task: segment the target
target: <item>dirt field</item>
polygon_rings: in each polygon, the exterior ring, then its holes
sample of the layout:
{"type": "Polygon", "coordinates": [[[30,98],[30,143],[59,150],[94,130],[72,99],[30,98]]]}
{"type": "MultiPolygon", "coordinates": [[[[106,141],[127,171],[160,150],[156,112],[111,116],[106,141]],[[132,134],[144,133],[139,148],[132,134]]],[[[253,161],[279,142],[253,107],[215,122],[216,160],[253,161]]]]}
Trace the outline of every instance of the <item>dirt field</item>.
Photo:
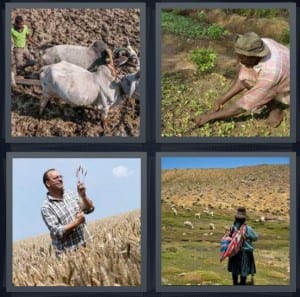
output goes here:
{"type": "MultiPolygon", "coordinates": [[[[124,101],[119,105],[111,109],[108,116],[108,124],[104,131],[100,118],[100,112],[93,108],[72,107],[66,104],[62,105],[52,101],[46,107],[43,116],[39,119],[39,102],[41,95],[41,89],[37,86],[18,86],[12,91],[11,106],[12,113],[11,136],[64,136],[68,137],[81,136],[97,137],[102,136],[139,136],[140,118],[140,112],[139,101],[131,98],[124,101]]],[[[16,15],[22,15],[28,25],[34,33],[33,37],[40,45],[45,46],[60,44],[69,44],[85,46],[90,46],[94,40],[102,40],[107,43],[111,50],[125,45],[125,37],[128,37],[132,46],[140,57],[140,9],[14,9],[11,15],[12,24],[16,15]]],[[[38,63],[33,67],[27,67],[22,74],[26,77],[37,79],[41,66],[40,59],[44,50],[35,48],[28,42],[28,47],[38,63]]],[[[133,72],[132,68],[122,69],[122,74],[133,72]]]]}

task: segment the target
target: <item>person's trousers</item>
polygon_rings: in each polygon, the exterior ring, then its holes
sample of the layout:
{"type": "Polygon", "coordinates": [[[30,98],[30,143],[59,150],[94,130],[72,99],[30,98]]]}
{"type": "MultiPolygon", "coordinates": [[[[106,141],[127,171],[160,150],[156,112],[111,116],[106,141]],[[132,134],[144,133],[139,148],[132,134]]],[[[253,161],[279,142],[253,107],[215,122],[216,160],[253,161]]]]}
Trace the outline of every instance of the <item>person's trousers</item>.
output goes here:
{"type": "Polygon", "coordinates": [[[35,62],[32,56],[26,47],[24,48],[14,48],[13,53],[14,51],[15,63],[16,69],[20,69],[25,66],[29,66],[34,65],[35,62]]]}

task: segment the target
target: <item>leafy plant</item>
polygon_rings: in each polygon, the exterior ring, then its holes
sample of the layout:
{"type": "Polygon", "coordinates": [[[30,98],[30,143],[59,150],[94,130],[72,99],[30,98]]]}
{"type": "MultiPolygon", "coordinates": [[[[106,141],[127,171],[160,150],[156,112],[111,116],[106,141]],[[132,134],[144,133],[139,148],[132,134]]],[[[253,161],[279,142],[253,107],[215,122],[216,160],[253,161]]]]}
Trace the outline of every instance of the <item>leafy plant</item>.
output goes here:
{"type": "MultiPolygon", "coordinates": [[[[221,26],[217,24],[212,24],[208,26],[205,22],[205,15],[203,11],[200,11],[195,14],[195,19],[190,16],[182,15],[178,10],[166,11],[162,11],[162,28],[163,32],[168,33],[172,33],[183,37],[192,38],[201,38],[207,36],[214,39],[218,39],[225,34],[225,29],[221,26]]],[[[185,12],[181,9],[181,13],[185,12]]]]}
{"type": "Polygon", "coordinates": [[[217,56],[215,51],[210,49],[204,48],[202,49],[198,49],[190,51],[190,60],[197,65],[197,70],[201,73],[209,72],[210,71],[215,67],[216,61],[217,56]]]}
{"type": "Polygon", "coordinates": [[[218,39],[222,37],[224,35],[225,31],[225,29],[219,25],[217,24],[214,24],[210,25],[207,29],[207,35],[212,38],[214,39],[218,39]]]}
{"type": "Polygon", "coordinates": [[[205,33],[205,28],[199,23],[190,18],[181,15],[175,14],[172,12],[162,12],[162,29],[164,32],[171,33],[181,36],[191,38],[197,38],[202,37],[205,33]]]}

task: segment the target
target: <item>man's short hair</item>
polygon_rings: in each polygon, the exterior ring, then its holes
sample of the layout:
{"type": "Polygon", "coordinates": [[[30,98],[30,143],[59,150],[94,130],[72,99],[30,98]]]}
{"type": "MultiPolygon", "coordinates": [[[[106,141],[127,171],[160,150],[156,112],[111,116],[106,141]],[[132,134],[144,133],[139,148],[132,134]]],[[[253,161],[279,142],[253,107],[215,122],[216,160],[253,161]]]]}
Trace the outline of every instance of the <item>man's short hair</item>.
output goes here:
{"type": "Polygon", "coordinates": [[[48,170],[44,172],[43,177],[43,182],[45,186],[46,187],[47,187],[46,182],[48,179],[48,174],[50,171],[54,171],[57,169],[52,168],[50,169],[48,169],[48,170]]]}
{"type": "Polygon", "coordinates": [[[18,15],[17,17],[16,15],[15,22],[16,24],[20,24],[20,23],[24,22],[24,20],[22,16],[18,15]]]}

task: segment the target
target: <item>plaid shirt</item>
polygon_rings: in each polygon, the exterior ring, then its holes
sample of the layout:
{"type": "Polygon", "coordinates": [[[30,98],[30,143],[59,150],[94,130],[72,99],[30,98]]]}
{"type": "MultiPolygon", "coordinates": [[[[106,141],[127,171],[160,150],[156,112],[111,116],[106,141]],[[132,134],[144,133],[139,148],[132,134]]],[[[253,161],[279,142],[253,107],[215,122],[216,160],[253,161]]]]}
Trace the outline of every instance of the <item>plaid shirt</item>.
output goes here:
{"type": "Polygon", "coordinates": [[[241,64],[239,79],[245,82],[252,87],[237,101],[237,105],[246,110],[254,111],[259,111],[264,105],[280,94],[289,94],[290,88],[290,52],[288,48],[271,39],[263,38],[263,42],[267,45],[270,51],[270,54],[262,58],[259,63],[252,68],[248,68],[241,64]]]}
{"type": "MultiPolygon", "coordinates": [[[[74,249],[85,244],[84,235],[84,229],[82,224],[78,225],[73,231],[68,234],[65,233],[64,225],[74,221],[76,213],[82,208],[82,202],[80,197],[76,194],[70,191],[66,191],[63,195],[63,199],[58,199],[52,196],[48,193],[41,210],[42,217],[49,230],[53,245],[57,252],[61,252],[67,249],[74,249]]],[[[87,214],[93,211],[94,209],[87,210],[83,209],[84,213],[87,214]]]]}

